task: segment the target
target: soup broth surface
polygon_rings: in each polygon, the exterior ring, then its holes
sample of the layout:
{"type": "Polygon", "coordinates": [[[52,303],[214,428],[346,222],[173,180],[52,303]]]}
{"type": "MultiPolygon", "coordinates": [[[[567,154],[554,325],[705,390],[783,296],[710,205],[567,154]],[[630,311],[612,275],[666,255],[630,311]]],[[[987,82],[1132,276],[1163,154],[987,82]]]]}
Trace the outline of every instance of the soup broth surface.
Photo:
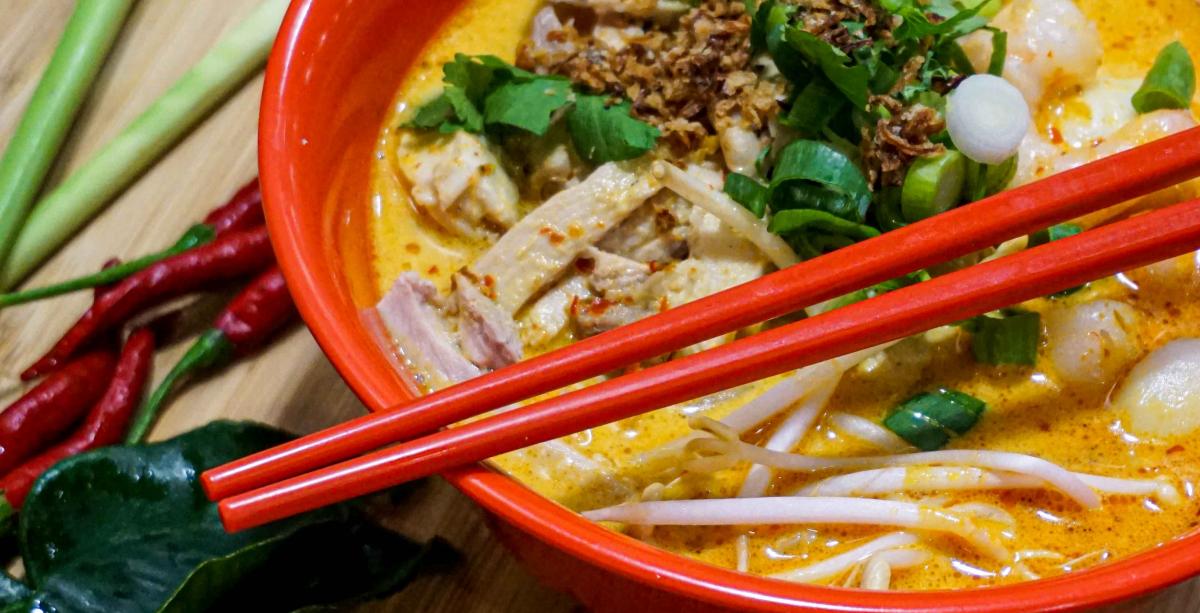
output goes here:
{"type": "MultiPolygon", "coordinates": [[[[1085,510],[1058,492],[1042,489],[905,494],[893,498],[945,506],[979,502],[1004,509],[1012,518],[1006,543],[1034,576],[983,558],[952,538],[925,535],[922,542],[937,554],[918,566],[894,571],[891,586],[896,589],[952,589],[1014,582],[1076,570],[1142,551],[1192,531],[1200,521],[1200,504],[1193,492],[1200,475],[1200,432],[1143,438],[1128,432],[1126,416],[1109,405],[1114,386],[1071,386],[1056,370],[1044,341],[1035,367],[981,365],[973,360],[960,333],[943,330],[902,344],[852,369],[843,377],[823,417],[793,452],[817,455],[862,455],[872,447],[840,431],[829,419],[836,412],[880,422],[902,401],[922,391],[946,386],[987,401],[988,409],[976,427],[952,442],[952,448],[1000,450],[1034,455],[1075,471],[1132,479],[1162,478],[1181,494],[1175,505],[1140,496],[1106,496],[1101,509],[1085,510]]],[[[495,55],[511,63],[542,0],[472,0],[435,36],[400,85],[392,113],[382,129],[371,175],[374,197],[370,219],[376,286],[382,297],[400,274],[414,271],[449,293],[453,274],[477,259],[488,247],[488,241],[465,239],[446,231],[417,211],[396,164],[403,122],[441,90],[442,66],[458,53],[495,55]]],[[[776,377],[687,404],[648,413],[494,459],[492,464],[545,496],[580,511],[621,503],[661,480],[664,468],[651,460],[655,451],[693,433],[688,417],[699,414],[719,420],[778,382],[776,377]]],[[[1098,29],[1104,48],[1100,75],[1093,85],[1053,92],[1033,114],[1036,130],[1064,151],[1097,146],[1096,132],[1109,134],[1136,115],[1124,106],[1164,44],[1180,39],[1191,51],[1200,51],[1200,6],[1193,0],[1079,0],[1077,4],[1098,29]]],[[[790,525],[742,527],[659,527],[637,535],[660,548],[725,567],[745,569],[762,575],[785,571],[826,559],[893,530],[875,527],[790,525]]],[[[1162,283],[1146,271],[1132,271],[1125,277],[1098,281],[1065,298],[1035,300],[1020,306],[1048,316],[1051,311],[1107,298],[1129,304],[1139,314],[1132,328],[1139,358],[1177,338],[1200,338],[1200,281],[1195,273],[1162,283]]],[[[747,466],[711,473],[674,475],[658,494],[662,499],[736,496],[747,466]]],[[[818,479],[804,474],[779,472],[771,483],[771,494],[784,495],[818,479]]],[[[751,443],[766,440],[777,424],[768,422],[744,438],[751,443]]],[[[567,335],[527,352],[546,351],[574,339],[567,335]]],[[[1184,257],[1170,266],[1195,269],[1197,262],[1184,257]]],[[[1175,200],[1193,191],[1189,186],[1169,193],[1175,200]]],[[[842,575],[826,583],[853,583],[856,577],[842,575]]],[[[523,213],[541,203],[521,201],[523,213]]]]}

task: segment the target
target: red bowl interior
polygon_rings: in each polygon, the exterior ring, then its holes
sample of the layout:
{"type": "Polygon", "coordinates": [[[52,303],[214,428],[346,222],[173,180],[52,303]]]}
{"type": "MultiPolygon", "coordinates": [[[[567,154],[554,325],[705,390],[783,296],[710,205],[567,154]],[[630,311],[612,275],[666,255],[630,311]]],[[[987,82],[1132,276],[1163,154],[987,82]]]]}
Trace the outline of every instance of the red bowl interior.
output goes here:
{"type": "MultiPolygon", "coordinates": [[[[269,225],[278,257],[302,315],[333,364],[371,410],[380,410],[412,397],[414,386],[381,345],[359,312],[378,298],[370,277],[370,247],[366,232],[369,160],[381,124],[402,77],[431,35],[463,0],[295,0],[287,14],[267,70],[260,124],[260,167],[269,225]]],[[[624,584],[674,596],[679,604],[746,610],[777,610],[798,607],[827,610],[1023,611],[1082,608],[1135,596],[1200,573],[1200,535],[1192,534],[1143,554],[1058,578],[1005,587],[947,592],[875,592],[817,587],[770,580],[724,570],[664,552],[599,527],[504,476],[478,466],[447,473],[446,478],[501,520],[564,553],[588,572],[569,572],[555,583],[584,598],[600,584],[624,584]]]]}

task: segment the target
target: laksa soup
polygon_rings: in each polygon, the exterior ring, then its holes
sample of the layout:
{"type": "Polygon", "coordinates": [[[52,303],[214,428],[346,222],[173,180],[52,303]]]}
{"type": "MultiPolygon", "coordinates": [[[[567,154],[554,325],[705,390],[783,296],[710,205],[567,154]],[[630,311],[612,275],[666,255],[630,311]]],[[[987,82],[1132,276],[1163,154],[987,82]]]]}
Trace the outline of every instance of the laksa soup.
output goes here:
{"type": "MultiPolygon", "coordinates": [[[[397,352],[427,390],[444,387],[708,295],[957,207],[1195,126],[1194,51],[1200,50],[1200,6],[1193,0],[694,0],[471,0],[442,28],[404,79],[372,160],[371,238],[378,315],[397,352]]],[[[530,447],[492,460],[494,467],[594,521],[668,551],[741,571],[794,581],[882,589],[951,589],[1019,582],[1071,572],[1154,547],[1193,530],[1200,520],[1200,305],[1200,260],[1187,255],[759,382],[530,447]]],[[[1187,198],[1195,188],[1186,184],[794,313],[782,321],[795,321],[1187,198]]],[[[700,343],[633,368],[700,352],[779,324],[778,320],[700,343]]]]}

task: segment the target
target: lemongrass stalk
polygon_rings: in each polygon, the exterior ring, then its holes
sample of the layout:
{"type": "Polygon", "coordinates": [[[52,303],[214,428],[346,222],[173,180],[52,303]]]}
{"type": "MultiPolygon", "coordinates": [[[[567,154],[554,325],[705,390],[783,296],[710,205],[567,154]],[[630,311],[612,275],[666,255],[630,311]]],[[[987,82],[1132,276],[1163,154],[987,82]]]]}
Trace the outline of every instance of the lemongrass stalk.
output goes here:
{"type": "Polygon", "coordinates": [[[31,213],[0,275],[0,290],[7,290],[24,279],[77,231],[103,209],[107,204],[250,76],[262,68],[288,4],[288,0],[264,0],[247,18],[226,35],[194,66],[163,95],[93,157],[40,202],[31,213]]]}
{"type": "Polygon", "coordinates": [[[78,3],[0,161],[0,266],[5,262],[23,226],[32,204],[116,38],[134,0],[95,0],[78,3]]]}

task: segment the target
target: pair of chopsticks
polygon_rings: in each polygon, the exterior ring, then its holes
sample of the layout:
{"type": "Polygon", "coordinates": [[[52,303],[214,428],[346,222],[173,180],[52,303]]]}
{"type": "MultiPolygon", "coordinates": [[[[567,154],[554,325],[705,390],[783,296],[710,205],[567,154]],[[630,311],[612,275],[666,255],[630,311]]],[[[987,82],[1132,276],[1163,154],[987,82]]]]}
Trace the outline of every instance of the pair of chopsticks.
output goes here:
{"type": "Polygon", "coordinates": [[[963,270],[708,350],[377,451],[372,450],[589,378],[955,258],[1172,185],[1200,175],[1200,127],[942,214],[751,282],[462,383],[386,411],[365,416],[208,471],[201,480],[230,531],[241,530],[617,420],[695,398],[921,332],[1200,248],[1200,200],[1179,204],[963,270]]]}

